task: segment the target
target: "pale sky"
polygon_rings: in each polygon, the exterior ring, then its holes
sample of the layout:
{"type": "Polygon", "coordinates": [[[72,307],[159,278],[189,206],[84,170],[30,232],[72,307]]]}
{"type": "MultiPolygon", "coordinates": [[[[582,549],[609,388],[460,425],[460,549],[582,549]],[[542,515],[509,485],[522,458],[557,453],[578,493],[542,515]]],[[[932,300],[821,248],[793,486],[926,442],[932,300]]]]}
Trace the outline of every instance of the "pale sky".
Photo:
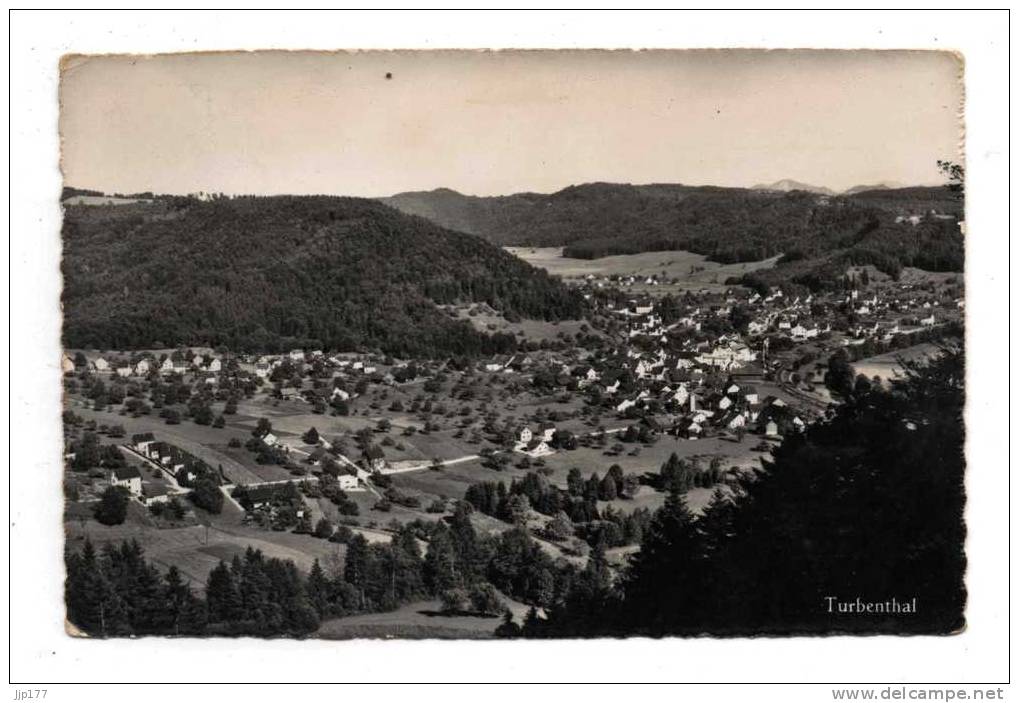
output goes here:
{"type": "Polygon", "coordinates": [[[62,163],[66,184],[110,192],[308,194],[375,196],[445,187],[476,195],[555,191],[572,184],[600,181],[637,184],[657,182],[746,186],[787,178],[836,189],[888,181],[911,185],[940,182],[936,159],[961,160],[962,64],[953,54],[928,52],[696,51],[601,52],[464,52],[281,52],[83,57],[65,60],[61,86],[62,163]]]}

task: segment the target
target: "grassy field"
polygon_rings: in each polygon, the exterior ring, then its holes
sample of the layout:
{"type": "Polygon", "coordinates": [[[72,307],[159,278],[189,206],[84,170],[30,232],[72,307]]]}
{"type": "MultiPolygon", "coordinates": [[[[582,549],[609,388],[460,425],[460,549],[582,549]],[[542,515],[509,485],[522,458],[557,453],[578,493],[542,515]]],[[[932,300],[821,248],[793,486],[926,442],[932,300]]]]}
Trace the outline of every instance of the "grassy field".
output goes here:
{"type": "Polygon", "coordinates": [[[506,250],[533,265],[565,278],[582,278],[589,275],[600,276],[635,276],[644,278],[656,274],[660,277],[679,279],[689,287],[724,287],[725,279],[761,269],[773,267],[780,257],[776,256],[762,261],[726,265],[707,261],[705,256],[681,250],[664,251],[604,257],[592,260],[563,258],[561,247],[532,248],[526,247],[507,247],[506,250]]]}
{"type": "Polygon", "coordinates": [[[581,333],[602,335],[591,329],[584,320],[547,321],[539,320],[522,320],[518,322],[509,322],[499,313],[482,303],[469,306],[443,306],[446,310],[454,313],[458,318],[469,321],[477,330],[490,333],[498,332],[521,336],[531,341],[554,340],[565,335],[575,336],[581,333]]]}
{"type": "MultiPolygon", "coordinates": [[[[709,438],[693,441],[664,437],[650,447],[641,447],[641,453],[635,457],[626,455],[635,445],[626,445],[627,451],[616,457],[605,457],[602,449],[580,447],[573,451],[563,451],[544,457],[549,482],[565,489],[569,470],[575,467],[580,469],[586,479],[593,471],[603,476],[610,465],[619,464],[625,473],[656,473],[674,451],[681,458],[697,458],[706,469],[714,455],[722,457],[722,468],[727,469],[733,466],[744,468],[759,468],[762,454],[750,449],[761,441],[758,436],[748,434],[741,443],[720,438],[709,438]]],[[[536,468],[521,469],[514,466],[518,456],[514,455],[514,462],[502,471],[486,468],[476,461],[445,467],[440,470],[426,470],[392,476],[393,484],[404,493],[421,496],[423,506],[427,506],[435,497],[462,498],[470,484],[483,481],[502,481],[508,485],[514,478],[520,478],[536,468]]],[[[664,495],[644,486],[634,499],[613,501],[613,507],[626,512],[642,507],[653,510],[661,506],[664,495]]],[[[698,510],[710,499],[711,490],[705,490],[703,495],[694,490],[687,496],[691,509],[698,510]]]]}
{"type": "Polygon", "coordinates": [[[231,437],[237,437],[243,442],[250,438],[250,433],[231,425],[220,429],[198,425],[187,420],[175,425],[169,425],[155,414],[133,417],[112,412],[92,410],[73,402],[69,408],[86,420],[95,420],[97,424],[123,425],[127,435],[120,443],[129,442],[132,434],[152,432],[157,439],[167,441],[201,459],[214,468],[221,465],[228,478],[235,483],[249,483],[263,480],[247,466],[236,459],[213,447],[226,445],[231,437]]]}
{"type": "Polygon", "coordinates": [[[934,344],[924,343],[856,361],[852,365],[858,374],[863,374],[870,378],[877,376],[884,380],[899,377],[903,374],[899,359],[912,360],[919,360],[938,354],[938,349],[934,344]]]}
{"type": "MultiPolygon", "coordinates": [[[[440,613],[440,603],[436,601],[421,601],[407,604],[392,612],[367,614],[329,620],[322,624],[314,636],[325,639],[389,639],[394,638],[423,639],[427,638],[444,639],[486,639],[494,637],[494,631],[502,621],[500,617],[483,617],[468,615],[444,615],[440,613]]],[[[520,623],[527,611],[527,607],[503,596],[504,602],[520,623]]]]}
{"type": "Polygon", "coordinates": [[[242,555],[248,546],[262,550],[266,556],[292,560],[300,570],[307,572],[315,559],[342,558],[345,546],[305,535],[298,535],[288,532],[274,532],[236,525],[212,525],[206,537],[206,527],[198,525],[179,528],[157,529],[144,524],[135,516],[131,516],[123,525],[105,526],[93,521],[83,525],[77,521],[68,521],[65,525],[68,543],[73,547],[81,544],[85,535],[99,548],[106,543],[118,544],[124,540],[136,539],[143,548],[148,558],[165,569],[175,565],[194,586],[204,584],[210,571],[222,560],[229,561],[235,554],[242,555]]]}

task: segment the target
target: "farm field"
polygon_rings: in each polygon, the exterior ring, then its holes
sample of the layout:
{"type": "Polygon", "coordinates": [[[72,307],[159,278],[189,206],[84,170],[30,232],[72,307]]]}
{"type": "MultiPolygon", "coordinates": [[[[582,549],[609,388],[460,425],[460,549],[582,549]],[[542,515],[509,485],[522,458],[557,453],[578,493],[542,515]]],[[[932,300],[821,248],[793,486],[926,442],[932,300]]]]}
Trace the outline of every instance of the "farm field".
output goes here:
{"type": "MultiPolygon", "coordinates": [[[[533,265],[564,278],[581,278],[591,275],[597,276],[630,275],[645,277],[656,274],[668,278],[679,278],[690,287],[724,287],[725,279],[761,269],[774,267],[780,256],[776,256],[761,261],[725,265],[708,261],[705,256],[682,250],[662,251],[604,257],[590,260],[566,258],[562,256],[563,247],[505,247],[506,250],[533,265]]],[[[653,286],[653,290],[663,286],[653,286]]]]}
{"type": "Polygon", "coordinates": [[[567,335],[574,336],[582,333],[603,336],[600,332],[591,329],[584,320],[567,320],[550,322],[541,320],[522,320],[518,322],[509,322],[501,314],[484,304],[476,304],[469,306],[442,306],[448,311],[469,322],[478,330],[489,333],[499,332],[519,336],[532,341],[553,340],[567,335]]]}
{"type": "Polygon", "coordinates": [[[148,558],[163,568],[176,566],[194,587],[204,584],[210,571],[222,560],[229,561],[235,555],[243,555],[248,546],[262,550],[266,556],[292,560],[302,572],[309,571],[315,558],[324,560],[345,554],[345,547],[341,544],[289,532],[264,531],[256,528],[227,524],[222,516],[217,517],[208,531],[208,537],[206,542],[206,528],[201,525],[160,529],[144,524],[138,516],[132,515],[124,524],[113,526],[106,526],[90,520],[85,527],[77,521],[65,522],[68,545],[79,545],[86,534],[97,548],[107,543],[119,544],[123,540],[136,539],[143,548],[148,558]]]}
{"type": "MultiPolygon", "coordinates": [[[[761,441],[757,435],[747,435],[742,443],[716,438],[707,438],[693,441],[664,437],[651,447],[641,447],[641,454],[636,457],[627,456],[626,452],[616,457],[605,457],[602,449],[582,447],[572,451],[560,451],[544,457],[546,469],[552,470],[547,479],[553,484],[565,489],[569,470],[575,467],[580,469],[585,478],[594,472],[604,475],[606,469],[613,464],[619,464],[625,473],[656,473],[674,451],[680,458],[702,457],[702,464],[706,467],[712,456],[723,456],[722,468],[727,469],[733,466],[750,469],[760,466],[761,453],[750,449],[761,441]]],[[[425,470],[392,476],[393,485],[408,494],[422,496],[422,505],[426,505],[435,497],[462,498],[470,484],[483,481],[502,481],[507,484],[533,470],[516,468],[514,464],[522,455],[512,454],[514,462],[501,471],[486,468],[476,461],[444,467],[440,470],[425,470]]],[[[654,510],[664,502],[664,495],[644,485],[633,499],[621,499],[612,502],[613,508],[626,512],[642,507],[654,510]]],[[[695,489],[686,496],[692,510],[700,510],[710,498],[711,490],[695,489]]],[[[636,445],[624,445],[629,449],[636,445]]]]}
{"type": "Polygon", "coordinates": [[[863,374],[870,378],[877,376],[883,380],[887,380],[901,376],[902,371],[899,359],[916,360],[938,354],[938,348],[935,344],[924,343],[859,360],[851,364],[858,374],[863,374]]]}
{"type": "MultiPolygon", "coordinates": [[[[750,449],[761,441],[759,436],[747,434],[742,443],[716,437],[693,440],[680,439],[670,436],[663,436],[654,445],[647,447],[637,444],[622,444],[627,449],[617,457],[605,457],[603,449],[581,447],[572,451],[561,451],[544,457],[545,465],[553,471],[548,480],[565,489],[567,474],[572,467],[579,468],[585,477],[596,471],[602,476],[611,464],[618,464],[625,473],[656,473],[673,452],[680,458],[704,457],[705,464],[712,456],[721,456],[723,460],[722,467],[726,469],[732,466],[749,467],[758,465],[761,454],[750,449]],[[628,457],[628,452],[635,447],[640,447],[640,455],[628,457]]],[[[611,438],[606,445],[613,446],[611,438]]]]}

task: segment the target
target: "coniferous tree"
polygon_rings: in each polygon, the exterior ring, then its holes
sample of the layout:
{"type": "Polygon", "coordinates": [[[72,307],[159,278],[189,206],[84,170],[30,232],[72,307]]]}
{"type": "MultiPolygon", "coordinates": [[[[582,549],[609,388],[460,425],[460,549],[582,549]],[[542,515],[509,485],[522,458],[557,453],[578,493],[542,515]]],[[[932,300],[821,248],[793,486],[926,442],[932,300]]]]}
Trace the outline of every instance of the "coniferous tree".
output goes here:
{"type": "Polygon", "coordinates": [[[423,565],[423,579],[425,587],[434,595],[463,585],[462,575],[457,564],[457,551],[450,530],[442,523],[438,523],[434,529],[430,538],[423,565]]]}
{"type": "Polygon", "coordinates": [[[242,611],[240,596],[234,578],[234,571],[227,566],[225,562],[221,561],[210,573],[206,588],[206,597],[208,608],[208,617],[210,622],[225,622],[240,619],[242,611]]]}
{"type": "Polygon", "coordinates": [[[320,617],[326,617],[329,612],[329,600],[330,584],[323,571],[318,559],[315,559],[307,580],[307,584],[306,588],[309,601],[315,609],[320,617]]]}

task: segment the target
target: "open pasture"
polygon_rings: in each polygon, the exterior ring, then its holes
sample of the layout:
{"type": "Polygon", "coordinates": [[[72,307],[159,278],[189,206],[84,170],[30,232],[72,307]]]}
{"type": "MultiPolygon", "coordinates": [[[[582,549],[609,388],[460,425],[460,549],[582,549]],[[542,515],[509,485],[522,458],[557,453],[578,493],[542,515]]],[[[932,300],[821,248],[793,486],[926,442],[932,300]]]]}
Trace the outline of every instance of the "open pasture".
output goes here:
{"type": "Polygon", "coordinates": [[[708,261],[705,256],[682,250],[647,252],[636,254],[611,256],[588,260],[562,257],[563,247],[506,247],[507,251],[535,266],[566,279],[581,278],[591,275],[598,277],[618,275],[645,278],[656,274],[659,278],[674,279],[697,286],[724,285],[726,279],[761,269],[774,267],[780,257],[776,256],[761,261],[732,264],[724,264],[708,261]]]}

